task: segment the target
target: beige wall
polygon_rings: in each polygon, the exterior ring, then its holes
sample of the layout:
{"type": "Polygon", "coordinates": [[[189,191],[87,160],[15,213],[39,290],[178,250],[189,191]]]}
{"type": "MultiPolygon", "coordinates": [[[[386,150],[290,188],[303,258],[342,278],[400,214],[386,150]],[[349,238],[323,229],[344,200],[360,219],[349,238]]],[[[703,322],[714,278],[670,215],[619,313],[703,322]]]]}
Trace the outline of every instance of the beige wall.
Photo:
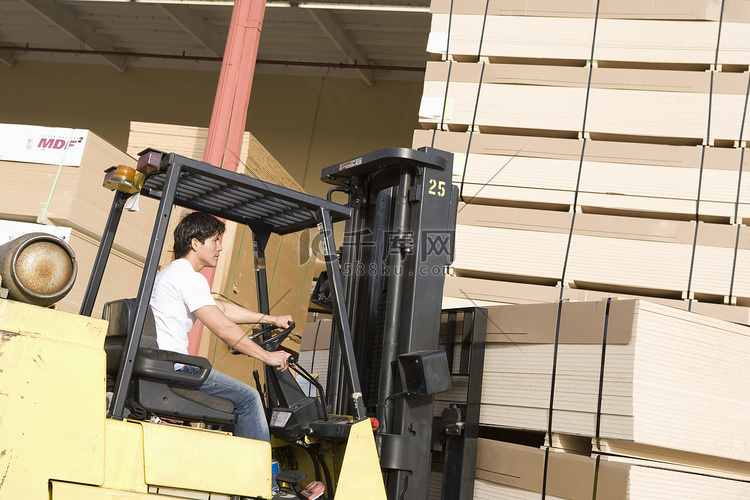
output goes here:
{"type": "MultiPolygon", "coordinates": [[[[309,193],[321,195],[330,187],[319,182],[320,168],[384,147],[410,147],[413,130],[418,127],[417,113],[422,90],[421,81],[379,80],[369,88],[361,80],[323,77],[257,74],[254,80],[249,109],[247,127],[309,193]]],[[[121,73],[103,65],[62,64],[19,61],[11,67],[0,64],[0,122],[89,129],[124,151],[127,145],[130,120],[208,127],[219,72],[176,70],[162,70],[132,67],[121,73]]]]}
{"type": "Polygon", "coordinates": [[[384,147],[411,147],[413,132],[418,126],[418,111],[423,82],[379,80],[369,88],[361,80],[332,78],[258,75],[255,81],[251,98],[248,129],[265,146],[308,192],[319,195],[324,194],[329,186],[322,184],[319,180],[321,168],[384,147]]]}

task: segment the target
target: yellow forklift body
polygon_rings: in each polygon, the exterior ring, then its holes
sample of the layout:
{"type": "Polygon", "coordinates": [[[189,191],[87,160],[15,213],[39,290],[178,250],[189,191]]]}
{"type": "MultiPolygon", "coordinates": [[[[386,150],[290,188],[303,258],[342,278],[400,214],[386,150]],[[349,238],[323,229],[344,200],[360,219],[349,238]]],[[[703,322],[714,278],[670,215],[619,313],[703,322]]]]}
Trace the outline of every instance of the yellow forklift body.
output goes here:
{"type": "Polygon", "coordinates": [[[268,443],[234,437],[225,433],[178,426],[106,419],[105,355],[103,344],[107,329],[106,321],[0,299],[0,499],[125,499],[153,497],[147,493],[163,489],[271,498],[271,449],[268,443]]]}
{"type": "Polygon", "coordinates": [[[0,438],[0,499],[35,499],[48,498],[49,479],[101,485],[104,479],[104,425],[106,406],[105,391],[105,354],[102,348],[107,322],[6,300],[0,300],[0,438]]]}
{"type": "Polygon", "coordinates": [[[386,494],[377,453],[371,424],[368,418],[353,425],[349,434],[335,496],[335,500],[342,500],[364,498],[371,500],[386,500],[386,494]]]}

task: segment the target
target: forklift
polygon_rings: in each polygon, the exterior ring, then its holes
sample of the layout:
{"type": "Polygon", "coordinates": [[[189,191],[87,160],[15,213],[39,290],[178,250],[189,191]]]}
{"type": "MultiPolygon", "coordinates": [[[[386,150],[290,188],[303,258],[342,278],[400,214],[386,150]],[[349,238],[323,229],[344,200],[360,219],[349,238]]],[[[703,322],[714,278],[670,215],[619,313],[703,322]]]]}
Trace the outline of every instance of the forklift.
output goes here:
{"type": "MultiPolygon", "coordinates": [[[[442,498],[471,499],[479,404],[476,383],[481,377],[484,325],[477,311],[441,312],[442,281],[453,257],[458,190],[451,185],[452,154],[433,149],[386,148],[323,169],[321,179],[333,186],[325,200],[175,154],[148,149],[141,153],[136,169],[119,166],[106,170],[104,185],[115,193],[79,316],[0,298],[0,499],[33,498],[152,499],[156,494],[182,498],[286,498],[426,500],[433,452],[444,448],[442,498]],[[234,437],[220,429],[236,419],[226,402],[174,386],[186,374],[173,371],[174,362],[199,366],[198,382],[212,368],[206,359],[158,350],[153,335],[153,318],[148,305],[172,212],[176,205],[246,225],[253,233],[255,258],[262,261],[269,236],[318,228],[326,267],[313,292],[313,301],[331,312],[333,324],[326,389],[299,365],[292,370],[317,388],[317,394],[308,397],[291,372],[265,368],[266,391],[255,378],[266,407],[273,444],[234,437]],[[137,297],[107,303],[101,320],[90,318],[124,206],[135,194],[160,200],[137,297]],[[457,368],[474,377],[473,400],[434,419],[434,395],[449,389],[457,368]],[[333,224],[346,221],[342,248],[335,247],[333,224]],[[331,201],[336,191],[348,195],[346,205],[331,201]],[[460,363],[452,351],[456,337],[462,343],[460,363]],[[274,497],[272,482],[283,487],[274,497]],[[282,465],[272,472],[272,459],[282,465]]],[[[254,335],[265,350],[277,350],[294,326],[279,332],[264,329],[254,335]]],[[[270,313],[265,267],[256,265],[257,311],[270,313]]]]}

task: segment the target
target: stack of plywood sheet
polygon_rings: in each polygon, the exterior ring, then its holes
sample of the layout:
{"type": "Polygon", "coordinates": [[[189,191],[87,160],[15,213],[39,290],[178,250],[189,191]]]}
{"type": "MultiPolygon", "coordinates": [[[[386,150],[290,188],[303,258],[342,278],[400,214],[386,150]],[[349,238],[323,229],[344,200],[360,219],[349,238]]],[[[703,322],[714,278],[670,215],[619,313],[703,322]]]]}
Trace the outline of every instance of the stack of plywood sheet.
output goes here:
{"type": "MultiPolygon", "coordinates": [[[[544,481],[554,498],[593,498],[591,486],[580,491],[566,490],[564,483],[554,487],[562,475],[577,478],[566,485],[585,483],[608,468],[621,471],[618,477],[599,475],[598,488],[615,488],[603,498],[656,498],[648,494],[657,484],[665,492],[659,498],[713,498],[720,490],[724,498],[741,498],[750,491],[750,441],[741,431],[750,424],[750,393],[744,381],[750,374],[745,360],[750,353],[750,327],[645,301],[612,299],[603,301],[495,306],[488,308],[488,330],[482,386],[480,424],[487,427],[509,429],[546,436],[545,451],[501,442],[484,442],[479,449],[475,498],[536,498],[544,481]],[[525,464],[532,456],[536,466],[522,473],[511,464],[525,464]],[[578,461],[583,470],[571,469],[556,460],[578,461]],[[549,450],[549,467],[542,466],[549,450]],[[679,496],[680,484],[687,489],[679,496]]],[[[466,383],[456,377],[452,391],[437,396],[436,413],[449,402],[462,401],[466,383]]]]}
{"type": "Polygon", "coordinates": [[[708,474],[698,474],[651,462],[632,463],[612,461],[605,457],[591,457],[570,453],[550,451],[545,458],[545,450],[523,445],[480,438],[478,446],[477,468],[474,495],[477,500],[515,499],[520,500],[538,499],[543,490],[546,498],[555,499],[578,500],[601,498],[616,500],[651,500],[656,498],[694,500],[702,500],[708,498],[743,499],[750,495],[750,483],[708,474]]]}
{"type": "MultiPolygon", "coordinates": [[[[155,123],[132,121],[130,127],[128,153],[136,156],[142,151],[148,148],[161,149],[195,159],[202,159],[208,133],[206,128],[155,123]]],[[[239,162],[241,171],[254,177],[301,191],[301,186],[255,138],[250,132],[244,132],[239,162]]]]}
{"type": "Polygon", "coordinates": [[[299,357],[298,363],[310,373],[317,378],[325,390],[327,383],[329,356],[332,328],[332,321],[329,319],[324,319],[311,322],[306,324],[304,329],[300,346],[299,357]]]}
{"type": "Polygon", "coordinates": [[[458,276],[498,278],[514,281],[556,284],[563,266],[567,266],[564,284],[579,288],[607,289],[638,294],[687,299],[687,293],[721,303],[729,300],[729,296],[742,301],[750,301],[750,268],[750,241],[738,236],[736,227],[724,224],[700,223],[664,219],[652,219],[581,213],[577,217],[571,234],[571,213],[467,204],[459,208],[456,236],[456,258],[454,266],[458,276]]]}
{"type": "MultiPolygon", "coordinates": [[[[104,170],[115,165],[135,166],[135,160],[90,131],[80,131],[83,145],[80,160],[71,165],[66,163],[54,164],[5,160],[0,162],[4,178],[0,207],[0,218],[7,220],[42,223],[72,228],[69,244],[75,253],[79,268],[76,282],[70,293],[57,304],[60,310],[78,313],[114,196],[113,192],[103,187],[104,170]]],[[[139,200],[139,212],[126,212],[114,241],[113,249],[94,310],[94,315],[100,315],[102,306],[106,301],[136,295],[144,259],[146,254],[157,206],[154,200],[139,200]]]]}
{"type": "MultiPolygon", "coordinates": [[[[500,305],[554,302],[560,299],[570,301],[583,301],[602,300],[609,297],[636,298],[643,296],[635,293],[615,292],[606,292],[566,287],[556,287],[509,281],[451,276],[446,276],[443,294],[443,308],[478,307],[486,307],[500,305]]],[[[649,296],[649,301],[685,310],[689,307],[691,311],[715,318],[742,324],[750,324],[750,308],[711,302],[688,301],[672,298],[649,296]]]]}
{"type": "Polygon", "coordinates": [[[721,2],[714,0],[656,2],[636,1],[597,2],[593,0],[564,5],[550,0],[527,0],[509,3],[472,0],[455,4],[447,0],[433,0],[431,6],[433,16],[428,50],[436,54],[450,55],[466,59],[482,57],[505,59],[510,58],[573,61],[589,61],[592,51],[592,39],[596,27],[596,44],[594,51],[596,59],[609,62],[632,63],[711,65],[716,59],[718,21],[722,20],[722,43],[718,51],[721,64],[746,64],[750,53],[746,24],[750,19],[746,4],[741,0],[721,2]],[[721,8],[724,3],[723,18],[721,8]]]}
{"type": "Polygon", "coordinates": [[[645,138],[670,142],[702,144],[710,111],[712,121],[711,139],[729,141],[746,140],[750,130],[746,130],[739,136],[745,103],[747,75],[735,73],[685,72],[661,70],[618,68],[598,68],[515,64],[460,63],[449,62],[428,62],[420,117],[423,126],[444,125],[449,130],[465,130],[473,126],[480,131],[535,130],[562,137],[577,137],[586,118],[586,131],[592,138],[605,137],[645,138]]]}
{"type": "Polygon", "coordinates": [[[554,300],[577,297],[585,293],[653,297],[660,300],[686,301],[684,308],[747,323],[750,287],[744,284],[748,255],[747,222],[750,218],[750,193],[746,179],[747,112],[750,81],[750,9],[740,0],[692,0],[684,2],[615,1],[562,3],[544,0],[510,2],[433,0],[428,62],[419,117],[423,129],[414,132],[413,147],[429,146],[454,153],[453,180],[465,205],[459,209],[455,273],[452,294],[446,294],[445,306],[554,300]],[[485,281],[471,289],[504,287],[502,295],[474,295],[457,284],[457,278],[485,281]]]}
{"type": "MultiPolygon", "coordinates": [[[[296,332],[301,332],[307,317],[307,309],[316,260],[311,249],[313,241],[311,230],[283,236],[272,235],[266,246],[264,260],[256,259],[251,230],[229,221],[224,237],[222,257],[216,270],[212,291],[218,300],[230,301],[257,311],[256,268],[265,268],[269,290],[270,313],[274,315],[291,315],[297,325],[296,332]]],[[[207,133],[206,128],[142,122],[131,122],[128,151],[135,155],[147,148],[176,153],[197,160],[202,159],[207,133]]],[[[259,142],[249,132],[244,133],[238,171],[259,179],[300,191],[301,187],[259,142]]],[[[253,369],[261,370],[262,363],[243,356],[232,356],[228,347],[211,335],[202,335],[198,352],[212,361],[218,369],[248,383],[252,383],[253,369]]],[[[170,230],[161,262],[164,267],[173,259],[170,230]]],[[[282,346],[294,352],[299,351],[299,333],[287,339],[282,346]]],[[[180,208],[172,219],[173,226],[188,212],[180,208]]]]}
{"type": "MultiPolygon", "coordinates": [[[[454,274],[445,279],[444,306],[487,306],[489,311],[480,420],[486,435],[534,434],[542,437],[543,447],[480,439],[474,498],[633,498],[746,498],[750,492],[750,443],[740,430],[749,426],[750,394],[742,385],[750,342],[750,306],[747,227],[750,193],[747,189],[748,92],[750,85],[750,7],[740,0],[564,2],[525,0],[512,2],[433,0],[428,64],[414,147],[429,146],[454,153],[453,181],[460,193],[454,274]]],[[[452,391],[436,396],[436,416],[449,403],[465,401],[466,379],[456,375],[452,391]]]]}
{"type": "Polygon", "coordinates": [[[701,200],[699,211],[702,220],[729,223],[735,216],[744,221],[750,214],[750,185],[740,182],[739,171],[742,150],[738,148],[707,148],[704,154],[701,147],[687,147],[664,144],[632,143],[589,140],[581,166],[581,141],[576,139],[496,134],[472,134],[469,155],[469,133],[420,130],[415,133],[415,142],[454,152],[453,182],[463,188],[462,196],[466,203],[530,207],[553,210],[570,210],[575,200],[580,211],[644,217],[654,216],[683,220],[695,218],[699,176],[701,200]]]}

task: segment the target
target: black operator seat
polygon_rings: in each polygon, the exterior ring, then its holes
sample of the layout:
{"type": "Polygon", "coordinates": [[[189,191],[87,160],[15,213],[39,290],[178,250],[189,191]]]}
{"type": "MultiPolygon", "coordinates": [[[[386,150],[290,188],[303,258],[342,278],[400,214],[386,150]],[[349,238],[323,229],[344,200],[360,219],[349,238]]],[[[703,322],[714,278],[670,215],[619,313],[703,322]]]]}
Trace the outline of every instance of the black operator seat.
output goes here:
{"type": "MultiPolygon", "coordinates": [[[[227,424],[237,422],[233,403],[227,399],[211,396],[194,389],[182,386],[179,382],[198,384],[204,382],[213,367],[204,357],[186,355],[174,352],[158,349],[155,324],[153,314],[149,306],[147,313],[133,369],[133,376],[131,386],[128,391],[128,397],[147,411],[161,417],[173,418],[189,422],[203,422],[211,424],[227,424]],[[201,370],[196,375],[174,370],[174,363],[196,366],[201,370]]],[[[110,323],[105,341],[105,349],[107,356],[107,374],[116,381],[136,307],[136,299],[123,299],[105,303],[102,317],[110,323]]]]}

